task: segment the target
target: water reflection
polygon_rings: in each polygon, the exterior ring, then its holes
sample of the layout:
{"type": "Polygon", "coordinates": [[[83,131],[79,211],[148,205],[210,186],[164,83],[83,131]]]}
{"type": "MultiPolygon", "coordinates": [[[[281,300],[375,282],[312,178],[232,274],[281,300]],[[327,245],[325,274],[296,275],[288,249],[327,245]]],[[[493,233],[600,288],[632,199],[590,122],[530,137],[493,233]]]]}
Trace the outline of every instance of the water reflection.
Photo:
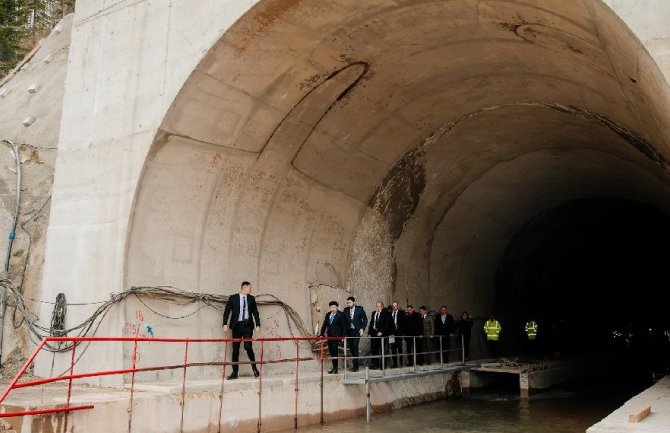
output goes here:
{"type": "Polygon", "coordinates": [[[314,432],[324,433],[336,431],[340,433],[354,432],[387,433],[391,431],[403,432],[482,433],[582,433],[624,402],[627,397],[595,386],[589,389],[581,389],[576,392],[568,389],[560,389],[535,395],[528,399],[521,399],[512,391],[504,390],[473,393],[469,397],[456,400],[443,400],[398,410],[388,414],[375,414],[371,423],[367,426],[364,417],[321,426],[299,428],[299,433],[314,432]]]}

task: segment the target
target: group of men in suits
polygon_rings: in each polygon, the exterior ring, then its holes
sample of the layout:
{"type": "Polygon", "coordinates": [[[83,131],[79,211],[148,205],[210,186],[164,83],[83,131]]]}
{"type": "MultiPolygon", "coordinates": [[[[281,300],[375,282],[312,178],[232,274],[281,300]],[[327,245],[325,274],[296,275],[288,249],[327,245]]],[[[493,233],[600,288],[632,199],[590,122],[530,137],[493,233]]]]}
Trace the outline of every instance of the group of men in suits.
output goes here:
{"type": "Polygon", "coordinates": [[[336,337],[329,340],[328,344],[333,366],[329,373],[334,374],[338,372],[338,337],[347,337],[347,347],[351,350],[352,362],[352,371],[359,371],[359,343],[366,330],[370,337],[371,357],[369,361],[370,368],[381,368],[381,345],[386,345],[385,353],[391,355],[392,368],[401,367],[404,353],[406,354],[405,365],[414,365],[415,360],[418,365],[430,364],[432,359],[431,351],[442,348],[442,355],[436,357],[444,362],[448,362],[451,335],[456,331],[456,325],[452,315],[448,313],[446,306],[442,306],[433,320],[424,305],[416,312],[411,304],[404,310],[400,309],[397,301],[392,302],[391,307],[387,309],[382,301],[377,301],[369,321],[365,310],[360,306],[356,305],[354,297],[348,297],[347,305],[341,313],[338,309],[339,305],[335,300],[329,303],[330,310],[325,316],[320,332],[320,336],[336,337]]]}
{"type": "Polygon", "coordinates": [[[347,306],[343,311],[339,311],[339,305],[337,301],[330,301],[329,306],[330,310],[325,317],[320,332],[321,336],[333,337],[333,339],[329,339],[327,344],[332,361],[332,369],[327,373],[332,374],[338,374],[338,346],[341,340],[336,337],[347,337],[348,348],[350,349],[352,358],[352,371],[359,371],[359,347],[360,339],[364,334],[368,321],[367,315],[362,307],[357,305],[354,297],[347,297],[347,306]]]}
{"type": "MultiPolygon", "coordinates": [[[[369,321],[365,310],[357,304],[353,296],[347,298],[347,306],[340,312],[338,301],[331,301],[320,331],[320,335],[330,337],[327,343],[332,362],[332,369],[327,373],[334,374],[338,373],[338,345],[343,338],[347,337],[347,345],[352,357],[352,371],[359,371],[359,344],[366,331],[371,338],[371,356],[369,363],[371,368],[380,368],[382,344],[386,344],[391,354],[392,368],[401,366],[403,352],[407,354],[406,365],[413,365],[415,359],[419,365],[431,363],[431,353],[423,354],[433,349],[432,341],[440,337],[441,342],[443,363],[448,361],[449,337],[455,330],[455,321],[444,305],[434,320],[428,315],[426,307],[422,306],[417,313],[412,305],[408,305],[406,310],[401,310],[397,301],[392,302],[390,309],[386,309],[383,302],[378,301],[369,321]]],[[[254,378],[260,375],[255,363],[255,357],[251,340],[254,330],[259,331],[261,322],[255,298],[250,294],[252,287],[248,280],[241,283],[240,292],[229,297],[223,313],[223,325],[224,333],[231,329],[233,339],[241,339],[250,361],[254,378]]],[[[231,380],[238,378],[240,341],[233,341],[232,346],[232,372],[227,378],[231,380]]]]}

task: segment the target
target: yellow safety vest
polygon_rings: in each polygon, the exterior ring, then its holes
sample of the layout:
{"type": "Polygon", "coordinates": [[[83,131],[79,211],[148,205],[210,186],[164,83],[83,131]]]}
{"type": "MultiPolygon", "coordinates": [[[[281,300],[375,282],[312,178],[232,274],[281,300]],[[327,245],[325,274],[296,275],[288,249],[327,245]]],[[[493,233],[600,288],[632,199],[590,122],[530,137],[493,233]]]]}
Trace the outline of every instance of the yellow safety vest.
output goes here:
{"type": "Polygon", "coordinates": [[[525,328],[527,335],[528,339],[531,340],[535,340],[537,337],[537,332],[538,326],[536,322],[534,321],[530,321],[526,323],[525,328]]]}
{"type": "Polygon", "coordinates": [[[497,320],[490,320],[485,323],[484,328],[486,335],[487,340],[494,341],[498,341],[500,332],[502,328],[500,324],[497,320]]]}

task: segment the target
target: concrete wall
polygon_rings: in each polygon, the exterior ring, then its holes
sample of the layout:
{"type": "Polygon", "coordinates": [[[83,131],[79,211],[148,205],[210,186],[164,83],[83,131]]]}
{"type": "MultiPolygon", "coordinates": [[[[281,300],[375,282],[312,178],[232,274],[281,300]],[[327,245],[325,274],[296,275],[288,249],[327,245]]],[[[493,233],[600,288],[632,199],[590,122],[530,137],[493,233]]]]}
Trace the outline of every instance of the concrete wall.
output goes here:
{"type": "MultiPolygon", "coordinates": [[[[668,192],[666,155],[670,153],[668,89],[662,74],[632,33],[601,2],[585,0],[569,5],[546,0],[535,6],[508,2],[391,3],[374,1],[364,8],[357,2],[308,3],[268,0],[249,10],[255,2],[231,1],[113,1],[79,1],[73,25],[41,298],[51,299],[61,290],[76,302],[98,301],[132,284],[169,284],[198,291],[235,292],[241,279],[251,279],[259,293],[272,293],[294,306],[312,327],[329,299],[355,294],[367,308],[377,296],[436,307],[447,300],[454,310],[469,309],[480,315],[491,308],[494,266],[498,253],[521,223],[545,207],[589,195],[608,194],[639,199],[664,209],[668,192]]],[[[215,311],[178,323],[151,316],[158,337],[177,334],[220,335],[215,311]]],[[[121,364],[125,351],[90,348],[80,367],[105,368],[121,364]]],[[[98,334],[118,335],[135,316],[137,309],[127,306],[108,315],[98,334]]],[[[615,1],[611,6],[635,29],[646,21],[636,10],[615,1]]],[[[269,311],[262,335],[287,334],[287,322],[275,324],[269,311]]],[[[79,322],[94,309],[89,305],[68,316],[69,326],[79,322]]],[[[50,370],[51,357],[42,358],[36,368],[40,375],[50,370]]],[[[51,310],[45,305],[39,316],[48,317],[51,310]]],[[[664,53],[652,50],[663,66],[664,53]]]]}
{"type": "Polygon", "coordinates": [[[666,431],[670,421],[670,377],[666,376],[649,388],[629,400],[616,410],[599,422],[588,429],[586,433],[633,433],[656,432],[666,431]],[[629,422],[629,415],[638,413],[648,406],[651,406],[651,414],[639,422],[629,422]]]}
{"type": "MultiPolygon", "coordinates": [[[[82,303],[106,299],[110,293],[124,289],[125,246],[132,203],[147,154],[160,123],[178,91],[206,52],[231,24],[250,7],[253,1],[201,1],[195,8],[192,1],[99,1],[79,1],[76,6],[61,126],[47,247],[41,298],[50,300],[63,289],[71,299],[82,303]]],[[[99,332],[106,335],[119,335],[125,323],[124,313],[118,309],[109,316],[99,332]]],[[[66,325],[73,326],[92,313],[94,305],[69,315],[66,325]]],[[[121,350],[99,357],[107,362],[95,364],[102,368],[120,364],[121,350]]],[[[40,317],[50,317],[49,306],[40,309],[40,317]]]]}
{"type": "MultiPolygon", "coordinates": [[[[136,386],[131,410],[128,390],[97,390],[93,393],[84,389],[74,388],[72,403],[78,405],[95,404],[95,409],[74,412],[69,415],[66,429],[63,415],[16,418],[9,419],[17,433],[33,433],[89,431],[112,433],[123,431],[160,433],[183,432],[193,433],[224,432],[256,432],[259,411],[258,380],[250,381],[226,382],[222,400],[220,381],[201,381],[188,383],[185,389],[185,398],[182,403],[182,384],[177,381],[171,384],[136,386]]],[[[449,396],[451,373],[433,375],[371,384],[370,393],[373,420],[377,414],[406,406],[449,396]]],[[[261,399],[262,431],[267,432],[293,429],[296,410],[295,380],[290,377],[264,379],[261,399]]],[[[366,394],[365,385],[343,385],[339,378],[326,375],[324,382],[323,412],[325,423],[365,414],[366,394]]],[[[319,424],[321,412],[321,383],[319,377],[313,375],[301,378],[297,396],[298,426],[319,424]]],[[[469,386],[467,372],[462,372],[458,382],[464,389],[469,386]]],[[[14,408],[21,408],[25,404],[17,401],[14,408]]],[[[62,397],[49,402],[63,401],[62,397]]]]}
{"type": "Polygon", "coordinates": [[[621,0],[603,0],[632,30],[658,65],[668,81],[670,81],[670,36],[667,31],[670,26],[670,4],[662,0],[641,1],[621,0]]]}

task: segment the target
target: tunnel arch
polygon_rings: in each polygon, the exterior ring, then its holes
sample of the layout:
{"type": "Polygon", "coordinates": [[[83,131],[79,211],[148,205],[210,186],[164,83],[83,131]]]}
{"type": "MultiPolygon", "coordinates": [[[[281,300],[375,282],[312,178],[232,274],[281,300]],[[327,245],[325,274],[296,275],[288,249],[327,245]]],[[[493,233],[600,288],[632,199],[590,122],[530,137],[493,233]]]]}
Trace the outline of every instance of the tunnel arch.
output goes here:
{"type": "Polygon", "coordinates": [[[664,78],[638,40],[609,8],[600,1],[490,1],[314,2],[267,0],[258,3],[221,37],[190,76],[167,113],[146,161],[133,208],[126,252],[126,285],[165,284],[211,292],[231,292],[245,279],[253,281],[259,293],[272,293],[290,304],[311,324],[319,320],[318,307],[353,294],[368,308],[376,298],[397,299],[434,308],[445,302],[454,310],[468,309],[481,315],[495,307],[495,272],[507,246],[527,222],[544,210],[583,198],[606,196],[638,201],[668,213],[669,186],[670,94],[664,78]]]}

